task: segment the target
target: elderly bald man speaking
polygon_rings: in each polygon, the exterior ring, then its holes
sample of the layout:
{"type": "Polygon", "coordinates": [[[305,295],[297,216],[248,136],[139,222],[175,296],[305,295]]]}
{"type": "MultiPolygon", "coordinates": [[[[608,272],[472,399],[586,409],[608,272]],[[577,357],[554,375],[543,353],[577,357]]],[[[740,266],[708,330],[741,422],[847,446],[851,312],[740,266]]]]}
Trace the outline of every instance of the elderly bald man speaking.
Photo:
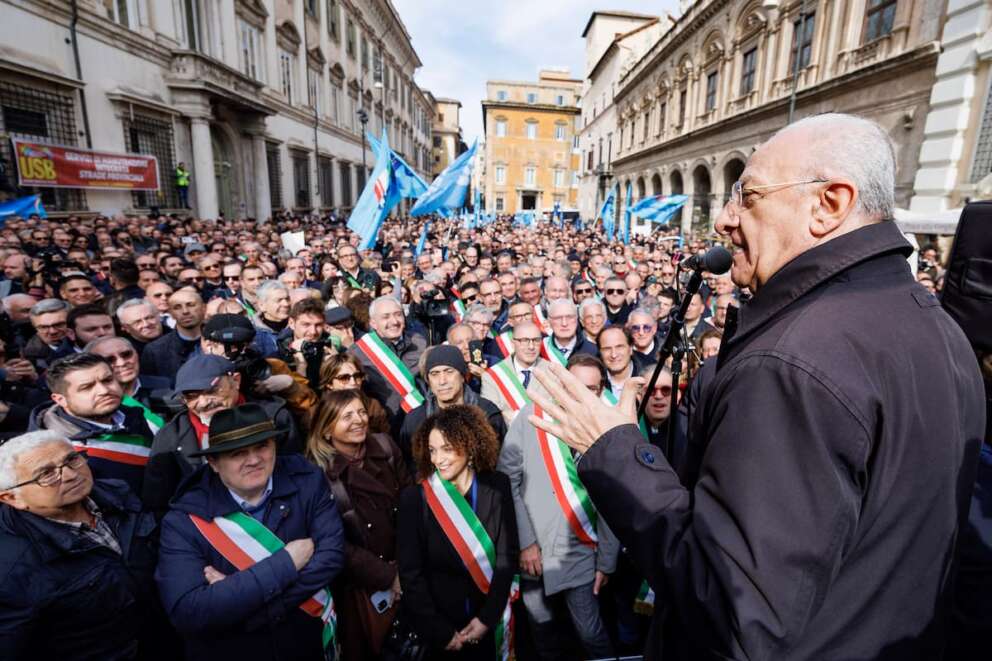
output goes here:
{"type": "Polygon", "coordinates": [[[890,137],[877,124],[855,116],[828,114],[802,120],[781,130],[753,153],[718,220],[717,229],[735,244],[732,280],[755,295],[729,318],[715,373],[692,414],[688,457],[677,476],[659,450],[640,435],[634,421],[635,388],[625,387],[620,408],[605,406],[562,368],[536,374],[551,396],[531,395],[558,423],[532,418],[532,422],[584,453],[578,472],[599,511],[658,594],[653,632],[645,658],[682,659],[937,659],[943,651],[956,533],[967,507],[985,421],[983,386],[977,362],[965,337],[932,294],[914,281],[906,260],[912,250],[893,222],[895,159],[890,137]]]}

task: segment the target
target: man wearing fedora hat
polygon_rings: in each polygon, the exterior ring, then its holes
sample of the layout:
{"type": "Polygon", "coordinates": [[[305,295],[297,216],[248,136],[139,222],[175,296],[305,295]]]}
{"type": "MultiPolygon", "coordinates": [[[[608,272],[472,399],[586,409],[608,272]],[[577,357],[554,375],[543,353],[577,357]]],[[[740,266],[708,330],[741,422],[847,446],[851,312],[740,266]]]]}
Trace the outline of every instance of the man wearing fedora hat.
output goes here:
{"type": "Polygon", "coordinates": [[[207,461],[182,483],[162,524],[160,553],[156,576],[162,601],[170,620],[185,641],[187,660],[233,658],[243,661],[283,659],[320,661],[325,658],[325,644],[333,644],[333,613],[327,588],[343,566],[344,541],[341,522],[322,472],[299,455],[276,455],[276,439],[283,435],[260,405],[250,403],[217,412],[210,420],[208,443],[192,454],[207,461]]]}

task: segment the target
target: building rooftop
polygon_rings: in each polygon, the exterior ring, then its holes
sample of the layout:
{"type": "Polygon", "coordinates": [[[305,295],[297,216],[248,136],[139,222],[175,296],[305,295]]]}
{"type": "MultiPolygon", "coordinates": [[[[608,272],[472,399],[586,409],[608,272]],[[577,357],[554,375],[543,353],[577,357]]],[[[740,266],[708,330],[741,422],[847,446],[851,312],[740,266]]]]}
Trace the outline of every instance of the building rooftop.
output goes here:
{"type": "Polygon", "coordinates": [[[581,35],[582,38],[585,38],[594,19],[598,16],[610,16],[622,18],[643,19],[648,19],[657,18],[657,16],[621,10],[603,10],[601,11],[594,11],[591,15],[581,35]]]}

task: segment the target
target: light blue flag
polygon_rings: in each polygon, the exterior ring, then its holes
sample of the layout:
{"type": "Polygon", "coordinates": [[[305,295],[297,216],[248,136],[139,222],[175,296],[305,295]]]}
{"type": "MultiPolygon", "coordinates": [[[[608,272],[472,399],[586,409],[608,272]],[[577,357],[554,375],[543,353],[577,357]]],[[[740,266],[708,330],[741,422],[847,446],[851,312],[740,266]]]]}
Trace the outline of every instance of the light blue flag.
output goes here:
{"type": "Polygon", "coordinates": [[[387,137],[384,130],[382,139],[376,152],[376,164],[370,177],[348,220],[347,227],[358,234],[361,240],[358,250],[368,250],[374,246],[380,229],[391,208],[387,205],[391,180],[392,164],[387,137]]]}
{"type": "Polygon", "coordinates": [[[419,257],[422,252],[423,252],[427,238],[429,228],[431,224],[429,220],[424,224],[416,247],[414,251],[414,256],[419,257]]]}
{"type": "Polygon", "coordinates": [[[650,222],[662,224],[667,223],[688,200],[688,195],[656,195],[641,200],[631,209],[631,213],[650,222]]]}
{"type": "Polygon", "coordinates": [[[477,139],[470,149],[453,161],[431,184],[425,193],[419,197],[415,205],[410,211],[410,215],[414,217],[436,212],[442,209],[452,210],[460,208],[464,203],[471,177],[477,145],[477,139]]]}
{"type": "Polygon", "coordinates": [[[474,193],[473,202],[473,213],[474,217],[473,224],[476,228],[480,226],[481,216],[481,191],[477,188],[474,193]]]}
{"type": "Polygon", "coordinates": [[[8,217],[15,216],[26,219],[35,214],[42,218],[47,218],[47,214],[41,201],[40,195],[36,194],[0,203],[0,227],[3,227],[8,217]]]}
{"type": "MultiPolygon", "coordinates": [[[[417,198],[427,190],[428,185],[403,158],[390,148],[391,168],[391,180],[386,204],[391,210],[403,198],[417,198]]],[[[377,153],[379,149],[379,141],[367,133],[366,135],[373,153],[377,153]]]]}
{"type": "Polygon", "coordinates": [[[600,209],[599,216],[603,222],[603,228],[607,235],[608,241],[612,241],[614,237],[615,225],[615,201],[618,185],[617,183],[610,190],[600,209]]]}
{"type": "Polygon", "coordinates": [[[624,216],[624,222],[622,232],[622,238],[624,245],[629,245],[630,240],[632,205],[632,184],[628,180],[626,191],[626,198],[624,216]]]}

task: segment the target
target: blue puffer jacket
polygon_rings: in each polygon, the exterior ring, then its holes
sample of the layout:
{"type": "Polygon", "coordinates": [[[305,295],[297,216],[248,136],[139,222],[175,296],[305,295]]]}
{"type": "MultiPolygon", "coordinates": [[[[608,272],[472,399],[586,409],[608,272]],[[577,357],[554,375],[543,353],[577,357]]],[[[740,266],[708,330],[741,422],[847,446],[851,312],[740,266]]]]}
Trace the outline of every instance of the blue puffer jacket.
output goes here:
{"type": "Polygon", "coordinates": [[[5,505],[0,505],[0,659],[71,659],[75,660],[174,659],[179,651],[178,641],[169,627],[157,599],[153,577],[156,555],[156,523],[151,513],[142,513],[139,500],[121,480],[96,480],[90,496],[120,543],[122,555],[77,535],[66,526],[5,505]]]}
{"type": "Polygon", "coordinates": [[[239,511],[237,504],[208,464],[200,467],[181,484],[162,523],[160,557],[155,576],[167,615],[186,642],[187,661],[233,658],[242,661],[323,659],[321,621],[304,613],[299,606],[322,587],[328,586],[344,565],[344,540],[341,521],[322,472],[297,454],[277,456],[273,479],[273,490],[266,503],[262,523],[285,542],[310,537],[316,546],[312,557],[304,568],[297,572],[287,551],[281,550],[244,571],[238,571],[198,532],[189,516],[193,514],[207,520],[239,511]],[[208,564],[227,576],[211,586],[205,581],[203,571],[208,564]]]}

